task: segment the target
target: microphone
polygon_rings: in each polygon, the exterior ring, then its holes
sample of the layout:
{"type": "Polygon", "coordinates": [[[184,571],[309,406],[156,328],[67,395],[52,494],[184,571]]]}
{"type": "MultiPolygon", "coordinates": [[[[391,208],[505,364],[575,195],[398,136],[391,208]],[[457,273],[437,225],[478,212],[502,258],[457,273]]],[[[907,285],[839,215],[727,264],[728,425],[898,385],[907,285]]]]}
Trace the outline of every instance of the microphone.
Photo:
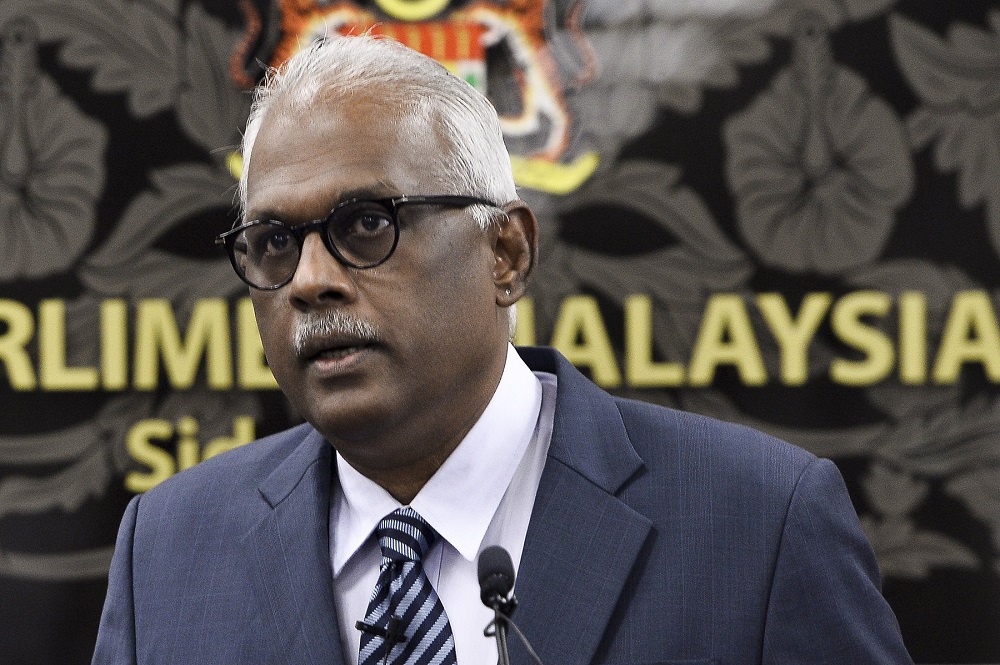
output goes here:
{"type": "Polygon", "coordinates": [[[394,614],[388,618],[386,628],[382,628],[376,625],[367,623],[360,620],[356,622],[355,626],[359,631],[383,638],[389,645],[390,650],[394,644],[406,642],[405,630],[402,625],[402,620],[394,614]]]}
{"type": "Polygon", "coordinates": [[[515,575],[512,561],[510,555],[502,546],[490,546],[481,553],[478,560],[478,577],[480,586],[482,602],[488,607],[496,610],[509,617],[516,606],[516,600],[510,593],[514,585],[515,575]]]}
{"type": "Polygon", "coordinates": [[[502,546],[489,546],[479,554],[477,569],[482,603],[494,611],[494,619],[484,628],[484,636],[496,636],[498,655],[498,665],[510,665],[507,641],[508,626],[513,629],[536,664],[541,665],[541,661],[523,634],[510,618],[517,606],[517,600],[511,592],[514,586],[515,574],[510,554],[502,546]]]}

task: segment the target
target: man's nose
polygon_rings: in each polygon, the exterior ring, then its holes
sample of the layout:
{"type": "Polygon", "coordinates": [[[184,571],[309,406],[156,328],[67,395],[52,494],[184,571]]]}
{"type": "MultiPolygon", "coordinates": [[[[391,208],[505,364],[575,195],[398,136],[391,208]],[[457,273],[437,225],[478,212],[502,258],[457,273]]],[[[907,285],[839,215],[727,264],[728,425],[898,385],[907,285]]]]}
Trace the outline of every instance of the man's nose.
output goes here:
{"type": "Polygon", "coordinates": [[[325,304],[332,304],[339,301],[348,302],[353,301],[357,295],[357,289],[351,270],[338,261],[328,250],[318,232],[307,233],[303,241],[298,265],[291,281],[288,285],[288,294],[294,305],[299,308],[308,308],[325,304]]]}

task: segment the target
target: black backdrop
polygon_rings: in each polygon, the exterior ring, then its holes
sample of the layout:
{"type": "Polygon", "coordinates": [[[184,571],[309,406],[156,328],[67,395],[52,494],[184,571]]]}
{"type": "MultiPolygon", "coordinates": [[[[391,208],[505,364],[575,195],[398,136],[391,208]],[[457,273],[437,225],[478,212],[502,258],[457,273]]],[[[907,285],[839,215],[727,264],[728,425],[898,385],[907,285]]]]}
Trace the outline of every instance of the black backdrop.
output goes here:
{"type": "Polygon", "coordinates": [[[435,3],[427,0],[337,3],[303,0],[3,0],[0,11],[0,328],[0,662],[86,663],[92,650],[117,523],[129,497],[206,454],[288,426],[298,419],[269,383],[245,309],[244,293],[211,239],[232,223],[236,146],[248,106],[247,86],[318,26],[343,30],[376,28],[429,50],[490,95],[503,116],[519,184],[543,223],[542,267],[529,301],[521,309],[520,342],[554,343],[610,391],[759,426],[838,462],[882,567],[886,592],[917,662],[1000,662],[1000,338],[996,313],[1000,247],[1000,6],[986,0],[761,0],[624,2],[611,0],[435,3]]]}

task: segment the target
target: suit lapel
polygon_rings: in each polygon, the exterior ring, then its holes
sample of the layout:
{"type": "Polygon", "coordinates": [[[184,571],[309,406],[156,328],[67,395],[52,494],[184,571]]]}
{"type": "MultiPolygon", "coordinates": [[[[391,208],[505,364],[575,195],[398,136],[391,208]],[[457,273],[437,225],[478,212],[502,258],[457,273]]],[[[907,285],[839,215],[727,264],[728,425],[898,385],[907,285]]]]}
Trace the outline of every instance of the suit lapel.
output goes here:
{"type": "Polygon", "coordinates": [[[259,487],[261,496],[260,519],[244,539],[244,548],[253,553],[250,574],[265,628],[270,627],[269,641],[277,655],[289,663],[342,663],[343,656],[333,596],[333,585],[329,552],[328,512],[331,493],[331,447],[316,431],[312,431],[259,487]]]}
{"type": "MultiPolygon", "coordinates": [[[[613,399],[590,383],[561,357],[540,356],[536,350],[519,350],[532,368],[558,374],[558,392],[552,440],[529,525],[515,589],[520,605],[514,617],[544,662],[589,663],[594,659],[623,589],[649,535],[652,523],[615,496],[643,465],[632,447],[613,399]]],[[[513,662],[528,662],[526,653],[517,640],[510,641],[513,662]]]]}

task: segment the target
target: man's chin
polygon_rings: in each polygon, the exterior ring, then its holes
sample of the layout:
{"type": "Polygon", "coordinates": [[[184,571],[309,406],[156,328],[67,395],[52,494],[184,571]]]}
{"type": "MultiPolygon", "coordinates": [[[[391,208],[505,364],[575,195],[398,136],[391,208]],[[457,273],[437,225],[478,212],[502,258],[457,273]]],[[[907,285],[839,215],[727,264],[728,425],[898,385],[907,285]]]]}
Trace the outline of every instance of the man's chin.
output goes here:
{"type": "Polygon", "coordinates": [[[373,407],[372,403],[352,405],[346,395],[337,400],[336,404],[322,405],[326,408],[311,408],[304,418],[336,448],[357,449],[369,449],[377,446],[377,442],[386,429],[385,423],[391,415],[382,409],[373,407]]]}

